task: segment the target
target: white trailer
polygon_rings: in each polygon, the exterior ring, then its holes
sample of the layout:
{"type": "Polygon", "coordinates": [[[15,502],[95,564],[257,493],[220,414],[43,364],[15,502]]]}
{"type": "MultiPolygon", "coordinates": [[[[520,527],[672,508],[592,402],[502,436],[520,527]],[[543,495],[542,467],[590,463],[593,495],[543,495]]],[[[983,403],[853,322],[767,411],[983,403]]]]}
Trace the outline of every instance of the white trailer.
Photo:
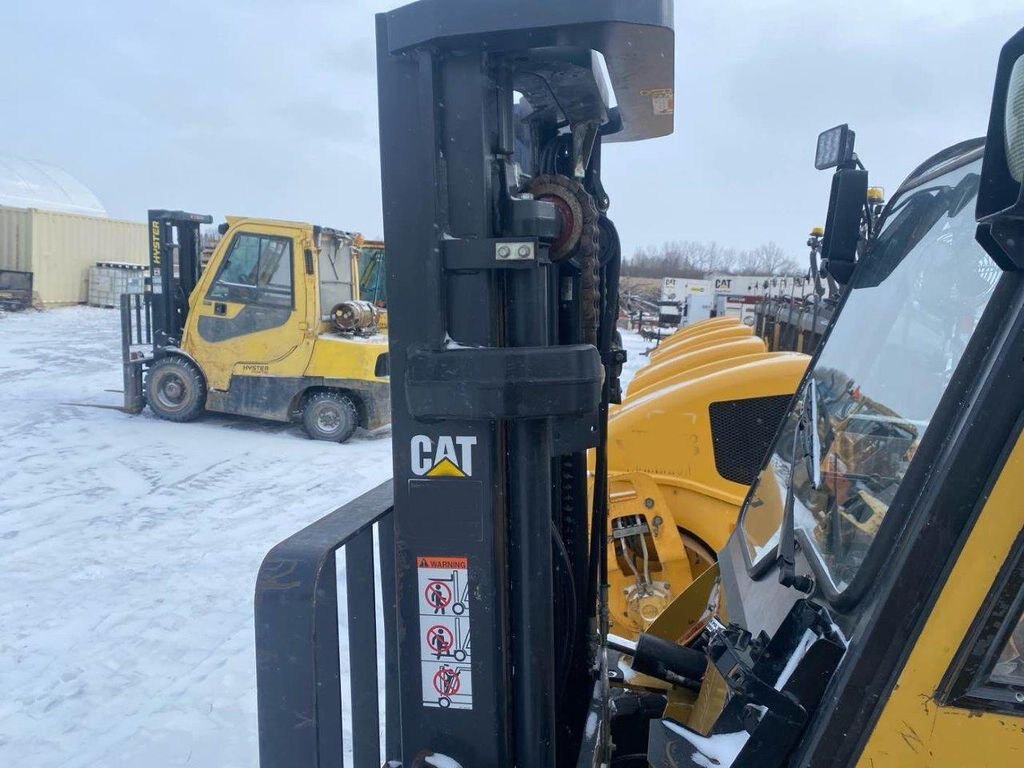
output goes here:
{"type": "Polygon", "coordinates": [[[714,307],[714,293],[713,282],[707,279],[685,278],[669,278],[662,279],[661,296],[661,303],[676,303],[681,309],[679,325],[684,326],[697,321],[709,318],[714,307]]]}
{"type": "Polygon", "coordinates": [[[727,296],[731,297],[748,296],[760,298],[767,296],[794,296],[798,298],[813,293],[813,285],[810,279],[800,276],[714,274],[710,279],[713,284],[716,296],[727,296]]]}

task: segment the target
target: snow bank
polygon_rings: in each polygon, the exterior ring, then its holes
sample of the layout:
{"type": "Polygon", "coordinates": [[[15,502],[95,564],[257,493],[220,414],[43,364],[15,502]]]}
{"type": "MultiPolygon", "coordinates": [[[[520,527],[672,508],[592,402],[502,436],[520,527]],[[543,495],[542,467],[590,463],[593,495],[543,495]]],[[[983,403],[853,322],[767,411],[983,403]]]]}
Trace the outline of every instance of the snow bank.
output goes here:
{"type": "Polygon", "coordinates": [[[669,720],[662,720],[665,726],[688,741],[697,750],[691,756],[692,761],[703,768],[723,768],[732,765],[749,738],[749,734],[744,731],[726,734],[719,734],[709,737],[705,737],[691,731],[680,725],[669,720]]]}
{"type": "Polygon", "coordinates": [[[590,740],[594,738],[597,732],[598,726],[598,714],[594,711],[590,711],[585,724],[584,737],[586,740],[590,740]]]}
{"type": "MultiPolygon", "coordinates": [[[[0,586],[0,765],[39,768],[166,768],[186,765],[201,768],[250,768],[258,764],[252,604],[255,579],[262,557],[275,543],[388,478],[391,473],[391,436],[358,436],[344,446],[308,441],[299,427],[211,415],[189,425],[68,404],[121,405],[119,312],[76,306],[43,312],[12,313],[0,318],[0,560],[5,574],[0,586]]],[[[632,358],[623,374],[626,381],[645,359],[638,354],[646,347],[636,334],[623,333],[632,358]]],[[[343,617],[345,589],[342,582],[338,593],[343,617]]],[[[342,646],[343,676],[349,664],[342,646]]]]}
{"type": "Polygon", "coordinates": [[[191,424],[172,424],[144,415],[66,405],[75,401],[119,406],[121,384],[119,322],[117,311],[76,307],[8,315],[0,320],[0,557],[5,577],[0,584],[0,765],[39,768],[161,768],[181,766],[250,768],[258,763],[252,605],[255,578],[263,555],[277,542],[390,476],[391,437],[358,437],[343,446],[308,441],[299,427],[212,416],[191,424]]]}
{"type": "Polygon", "coordinates": [[[785,686],[806,654],[809,649],[818,638],[815,632],[808,628],[804,633],[789,659],[786,665],[780,674],[774,686],[776,690],[781,691],[785,686]]]}
{"type": "Polygon", "coordinates": [[[637,645],[636,641],[610,632],[607,636],[607,640],[625,648],[628,648],[635,651],[637,645]]]}
{"type": "Polygon", "coordinates": [[[434,766],[434,768],[463,768],[457,761],[450,757],[439,753],[435,753],[423,759],[427,765],[434,766]]]}

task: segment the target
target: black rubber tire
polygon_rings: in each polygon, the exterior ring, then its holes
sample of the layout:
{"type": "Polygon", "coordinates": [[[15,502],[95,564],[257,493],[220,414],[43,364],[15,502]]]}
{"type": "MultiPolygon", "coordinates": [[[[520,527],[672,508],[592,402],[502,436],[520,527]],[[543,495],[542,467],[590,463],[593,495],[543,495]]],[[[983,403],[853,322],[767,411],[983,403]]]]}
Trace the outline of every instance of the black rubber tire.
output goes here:
{"type": "Polygon", "coordinates": [[[150,366],[145,384],[145,395],[147,403],[151,409],[159,418],[175,422],[187,422],[198,418],[204,411],[206,396],[206,384],[200,371],[192,362],[182,356],[172,355],[157,360],[150,366]]]}
{"type": "Polygon", "coordinates": [[[358,411],[351,397],[340,392],[327,390],[317,392],[307,397],[303,409],[302,418],[305,431],[311,439],[343,443],[351,437],[358,425],[358,411]]]}

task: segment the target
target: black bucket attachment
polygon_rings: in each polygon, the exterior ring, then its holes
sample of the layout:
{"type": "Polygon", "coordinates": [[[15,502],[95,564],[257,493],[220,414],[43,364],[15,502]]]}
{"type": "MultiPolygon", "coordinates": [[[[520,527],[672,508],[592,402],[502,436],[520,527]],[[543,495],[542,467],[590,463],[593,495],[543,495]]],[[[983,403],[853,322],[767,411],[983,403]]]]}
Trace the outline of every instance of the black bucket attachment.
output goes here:
{"type": "Polygon", "coordinates": [[[0,309],[12,311],[28,309],[32,306],[33,276],[32,272],[10,270],[0,270],[0,309]]]}

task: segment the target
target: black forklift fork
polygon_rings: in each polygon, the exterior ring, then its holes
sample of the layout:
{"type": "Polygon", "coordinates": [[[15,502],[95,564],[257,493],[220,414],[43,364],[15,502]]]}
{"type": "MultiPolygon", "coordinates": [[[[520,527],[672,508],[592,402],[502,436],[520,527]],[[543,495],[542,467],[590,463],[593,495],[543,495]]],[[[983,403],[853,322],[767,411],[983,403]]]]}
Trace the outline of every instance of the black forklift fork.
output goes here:
{"type": "MultiPolygon", "coordinates": [[[[422,0],[377,17],[380,134],[388,282],[394,481],[385,504],[382,488],[346,507],[275,548],[262,567],[256,590],[260,747],[262,768],[339,765],[345,753],[337,674],[339,650],[333,556],[377,522],[383,611],[386,759],[399,766],[447,765],[441,754],[464,766],[539,768],[607,760],[607,723],[589,727],[588,713],[603,721],[607,712],[598,645],[601,517],[590,519],[585,452],[599,444],[621,357],[595,347],[609,345],[617,311],[617,241],[600,175],[601,144],[662,136],[672,132],[674,49],[671,0],[593,0],[583,3],[542,0],[422,0]],[[595,292],[598,273],[613,287],[602,297],[595,292]],[[611,108],[605,72],[617,99],[611,108]],[[469,602],[455,612],[464,591],[469,602]]],[[[377,714],[377,645],[350,640],[353,738],[367,739],[364,707],[377,714]]],[[[352,752],[356,768],[380,765],[377,750],[365,741],[352,752]]],[[[374,636],[375,623],[365,616],[347,631],[374,636]]]]}

